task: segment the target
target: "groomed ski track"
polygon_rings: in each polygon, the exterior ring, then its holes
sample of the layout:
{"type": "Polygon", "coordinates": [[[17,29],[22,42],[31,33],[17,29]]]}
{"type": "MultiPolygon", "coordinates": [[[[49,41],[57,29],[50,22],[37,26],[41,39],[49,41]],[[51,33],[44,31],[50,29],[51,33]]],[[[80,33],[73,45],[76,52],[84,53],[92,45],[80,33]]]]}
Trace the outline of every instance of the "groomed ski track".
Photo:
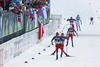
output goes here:
{"type": "MultiPolygon", "coordinates": [[[[98,2],[98,3],[97,3],[93,0],[89,0],[86,2],[88,3],[82,1],[82,3],[86,3],[86,5],[90,2],[91,2],[91,6],[94,12],[95,16],[94,25],[89,25],[89,19],[90,15],[88,16],[86,13],[86,17],[87,15],[88,17],[88,21],[84,21],[83,19],[83,24],[81,26],[81,30],[83,30],[78,32],[79,36],[74,36],[74,44],[75,48],[71,47],[71,42],[69,39],[69,45],[66,50],[66,46],[64,50],[70,55],[74,56],[76,57],[65,57],[64,53],[62,58],[60,58],[60,52],[61,52],[59,49],[59,59],[57,60],[55,60],[55,54],[54,56],[50,56],[51,53],[55,50],[55,46],[46,47],[51,43],[52,36],[53,37],[55,34],[55,32],[59,32],[63,30],[63,31],[65,35],[69,26],[69,23],[63,20],[60,29],[58,29],[50,36],[39,43],[34,45],[34,46],[24,52],[15,58],[10,60],[9,62],[2,66],[3,67],[100,67],[100,18],[98,18],[100,14],[99,11],[100,9],[98,9],[100,5],[99,6],[94,6],[100,2],[97,1],[99,0],[95,0],[98,2]],[[44,48],[46,48],[46,51],[43,51],[44,48]],[[26,60],[29,63],[25,63],[26,60]],[[98,10],[98,13],[95,11],[98,10]],[[42,54],[37,54],[40,53],[42,54]],[[67,27],[66,25],[67,23],[67,27]],[[64,28],[66,29],[63,29],[64,28]],[[35,59],[32,59],[33,58],[35,59]]],[[[85,16],[82,15],[84,19],[85,16]]],[[[69,15],[66,17],[70,17],[69,15]]],[[[75,17],[77,14],[74,15],[75,17]]],[[[72,14],[73,15],[71,12],[70,14],[72,14]]],[[[66,40],[65,43],[66,45],[66,40]]],[[[69,0],[68,1],[69,3],[69,0]]]]}

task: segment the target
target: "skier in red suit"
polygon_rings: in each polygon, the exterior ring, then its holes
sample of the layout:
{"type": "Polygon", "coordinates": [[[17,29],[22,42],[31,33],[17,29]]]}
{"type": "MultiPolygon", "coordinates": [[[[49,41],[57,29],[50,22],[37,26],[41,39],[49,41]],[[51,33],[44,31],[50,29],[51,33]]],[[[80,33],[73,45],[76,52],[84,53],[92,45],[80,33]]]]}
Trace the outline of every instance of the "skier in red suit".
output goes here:
{"type": "MultiPolygon", "coordinates": [[[[71,17],[69,17],[71,18],[66,20],[70,22],[70,26],[71,24],[74,30],[74,21],[77,21],[71,17]]],[[[74,35],[75,37],[75,34],[74,35]]]]}
{"type": "Polygon", "coordinates": [[[64,40],[60,37],[58,32],[56,32],[56,37],[55,35],[51,41],[53,45],[53,40],[55,40],[56,53],[56,60],[58,60],[58,49],[60,48],[61,50],[60,46],[61,48],[61,39],[62,41],[64,40]]]}
{"type": "Polygon", "coordinates": [[[56,37],[55,35],[51,41],[52,43],[55,38],[56,50],[50,55],[54,55],[55,51],[57,55],[56,56],[56,61],[58,58],[58,49],[60,48],[61,49],[61,53],[60,57],[62,58],[62,54],[64,53],[67,57],[71,57],[64,51],[64,43],[65,39],[66,39],[68,38],[64,36],[64,33],[61,34],[61,36],[58,36],[58,33],[56,33],[56,37]],[[57,43],[58,42],[60,43],[57,43]]]}
{"type": "Polygon", "coordinates": [[[71,36],[72,47],[74,47],[73,42],[73,37],[74,31],[77,35],[78,36],[77,32],[76,32],[72,26],[71,24],[69,29],[68,27],[67,35],[68,35],[67,45],[65,46],[68,46],[69,39],[71,36]]]}
{"type": "Polygon", "coordinates": [[[69,17],[71,18],[66,20],[70,22],[70,26],[71,24],[74,29],[74,21],[77,21],[71,17],[69,17]]]}

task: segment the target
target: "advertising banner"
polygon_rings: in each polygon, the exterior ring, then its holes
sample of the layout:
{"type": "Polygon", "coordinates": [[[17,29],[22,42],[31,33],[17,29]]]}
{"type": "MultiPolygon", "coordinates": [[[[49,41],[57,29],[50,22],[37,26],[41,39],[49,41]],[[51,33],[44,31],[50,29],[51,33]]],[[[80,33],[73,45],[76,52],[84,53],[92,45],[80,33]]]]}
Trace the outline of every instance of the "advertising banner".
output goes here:
{"type": "Polygon", "coordinates": [[[24,15],[20,14],[21,20],[21,22],[18,22],[18,14],[14,14],[13,12],[8,12],[2,15],[2,22],[0,22],[0,29],[1,27],[0,32],[1,37],[3,37],[8,36],[8,35],[16,32],[22,29],[23,27],[23,16],[24,15]]]}
{"type": "Polygon", "coordinates": [[[18,49],[21,48],[19,46],[22,40],[19,39],[19,37],[17,37],[14,43],[14,47],[13,51],[14,49],[14,53],[13,57],[15,57],[22,53],[22,51],[18,49]]]}
{"type": "MultiPolygon", "coordinates": [[[[3,48],[1,48],[0,51],[0,66],[3,65],[3,48]]],[[[1,47],[1,46],[0,45],[0,47],[1,47]]]]}
{"type": "Polygon", "coordinates": [[[9,51],[8,49],[9,53],[9,59],[12,59],[13,58],[13,54],[14,50],[13,52],[14,48],[14,43],[11,39],[9,46],[9,51]]]}
{"type": "Polygon", "coordinates": [[[3,50],[3,64],[7,63],[9,60],[9,49],[8,48],[9,44],[8,46],[9,42],[6,42],[2,45],[4,45],[3,50]]]}
{"type": "Polygon", "coordinates": [[[48,30],[48,36],[49,36],[53,33],[52,30],[52,26],[51,25],[52,21],[50,20],[48,27],[49,32],[48,30]]]}

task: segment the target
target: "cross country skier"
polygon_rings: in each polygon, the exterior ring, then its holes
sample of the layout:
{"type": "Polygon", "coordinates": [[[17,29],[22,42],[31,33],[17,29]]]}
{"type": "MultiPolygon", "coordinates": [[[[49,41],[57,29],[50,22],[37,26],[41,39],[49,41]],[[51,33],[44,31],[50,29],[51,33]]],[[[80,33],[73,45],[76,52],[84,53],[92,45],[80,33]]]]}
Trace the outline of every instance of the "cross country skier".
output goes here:
{"type": "Polygon", "coordinates": [[[73,29],[72,25],[70,25],[70,29],[69,27],[67,32],[68,38],[66,46],[68,46],[69,39],[71,36],[72,47],[74,47],[73,42],[73,33],[75,32],[77,35],[78,36],[77,32],[73,29]]]}
{"type": "Polygon", "coordinates": [[[77,21],[71,17],[69,17],[71,18],[66,20],[70,22],[70,26],[71,24],[74,29],[74,21],[77,21]]]}
{"type": "Polygon", "coordinates": [[[79,15],[77,15],[76,20],[76,28],[78,32],[78,27],[81,32],[80,23],[79,23],[80,21],[82,25],[81,19],[80,19],[79,15]]]}
{"type": "Polygon", "coordinates": [[[91,17],[90,20],[90,25],[92,23],[93,26],[93,19],[95,18],[91,17]]]}
{"type": "MultiPolygon", "coordinates": [[[[77,21],[71,17],[69,17],[71,18],[66,20],[70,22],[70,26],[71,24],[74,30],[74,21],[77,21]]],[[[75,34],[74,35],[75,37],[75,34]]]]}
{"type": "MultiPolygon", "coordinates": [[[[55,40],[56,53],[56,60],[58,60],[58,49],[60,48],[63,54],[63,48],[61,48],[63,44],[63,39],[60,37],[58,32],[56,32],[56,37],[55,35],[51,41],[53,45],[53,40],[55,40]]],[[[67,55],[67,52],[66,55],[68,56],[70,55],[67,55]]]]}
{"type": "Polygon", "coordinates": [[[62,49],[60,47],[62,46],[60,44],[62,39],[62,41],[64,40],[60,37],[58,32],[56,32],[56,37],[55,35],[51,41],[53,45],[53,40],[55,40],[56,53],[56,60],[58,60],[58,50],[59,48],[62,49]]]}
{"type": "MultiPolygon", "coordinates": [[[[67,57],[71,57],[64,51],[64,42],[66,38],[67,40],[68,36],[65,37],[63,32],[62,34],[61,32],[61,36],[59,36],[63,39],[63,43],[60,39],[61,43],[60,44],[61,53],[60,57],[62,58],[62,54],[64,53],[67,57]]],[[[56,51],[55,49],[55,51],[50,55],[54,55],[56,51]]]]}

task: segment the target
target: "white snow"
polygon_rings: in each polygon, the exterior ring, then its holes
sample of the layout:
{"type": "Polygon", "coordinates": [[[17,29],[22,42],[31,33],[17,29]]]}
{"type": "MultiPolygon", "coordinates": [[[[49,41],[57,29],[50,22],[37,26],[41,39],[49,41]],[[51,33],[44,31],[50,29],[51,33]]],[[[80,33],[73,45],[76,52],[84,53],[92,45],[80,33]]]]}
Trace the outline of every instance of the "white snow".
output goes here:
{"type": "MultiPolygon", "coordinates": [[[[78,13],[80,15],[83,22],[83,24],[81,26],[82,31],[80,31],[78,32],[79,36],[77,37],[76,35],[74,38],[74,42],[75,48],[71,47],[71,41],[69,41],[69,46],[64,49],[69,55],[76,56],[74,57],[65,57],[64,53],[63,56],[63,57],[58,59],[59,60],[55,60],[55,54],[54,56],[50,56],[51,53],[55,50],[55,46],[46,47],[50,44],[52,37],[55,35],[52,35],[45,39],[41,42],[37,44],[31,48],[27,50],[23,53],[21,54],[17,57],[9,61],[9,62],[2,66],[3,67],[100,67],[100,35],[100,18],[98,20],[98,17],[100,17],[100,2],[99,0],[51,0],[51,13],[54,14],[62,14],[63,16],[63,18],[70,18],[70,16],[74,17],[75,18],[78,13]],[[91,16],[95,17],[94,21],[94,25],[89,25],[90,20],[89,22],[91,16]],[[46,51],[43,51],[44,48],[46,48],[46,51]],[[32,59],[33,56],[36,59],[32,59]],[[38,54],[39,52],[41,53],[40,55],[38,54]],[[29,63],[24,63],[26,61],[29,63]],[[91,3],[90,5],[88,4],[91,3]],[[99,12],[96,12],[97,11],[99,12]]],[[[68,26],[65,25],[69,23],[67,22],[62,19],[63,20],[62,23],[61,28],[55,31],[61,31],[63,29],[64,32],[66,34],[68,26]],[[66,26],[64,30],[63,28],[65,27],[63,26],[66,26]]],[[[61,51],[59,49],[59,56],[61,51]]],[[[66,42],[65,43],[66,45],[66,42]]]]}

